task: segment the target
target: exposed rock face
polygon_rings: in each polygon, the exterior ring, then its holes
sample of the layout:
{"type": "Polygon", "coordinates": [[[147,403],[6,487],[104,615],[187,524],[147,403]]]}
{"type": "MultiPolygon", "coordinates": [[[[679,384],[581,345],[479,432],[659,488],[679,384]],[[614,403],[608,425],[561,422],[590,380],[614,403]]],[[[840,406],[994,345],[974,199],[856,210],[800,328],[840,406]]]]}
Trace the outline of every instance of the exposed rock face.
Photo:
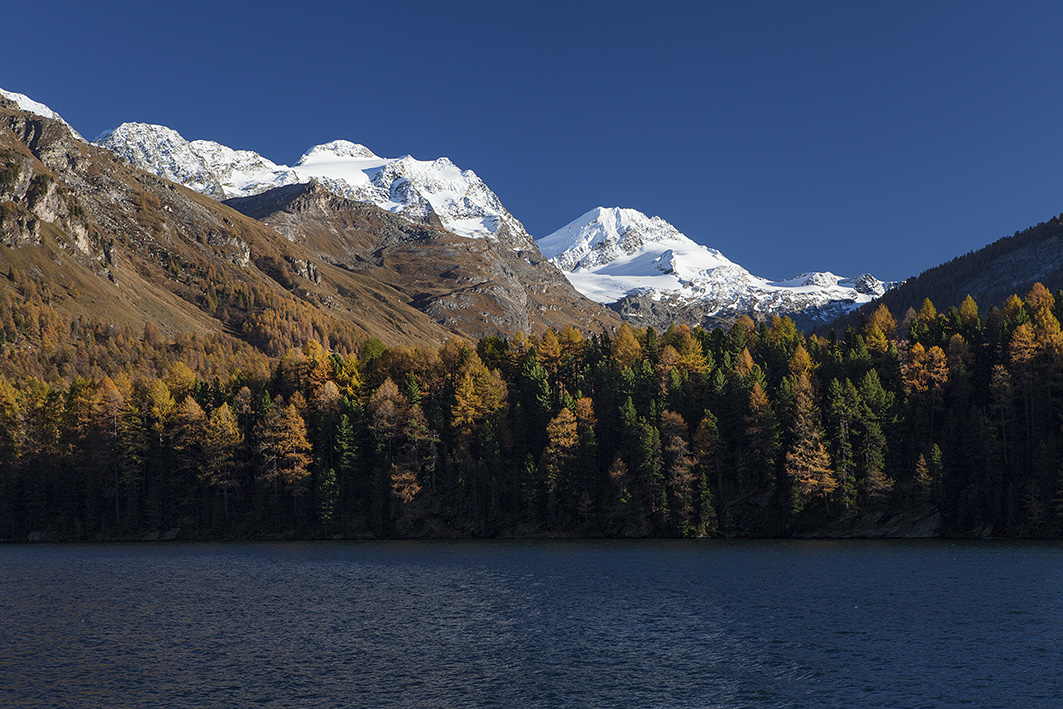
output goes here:
{"type": "Polygon", "coordinates": [[[143,124],[132,124],[128,123],[100,136],[96,141],[131,164],[140,167],[150,163],[154,168],[151,172],[170,181],[185,185],[196,191],[219,199],[224,197],[224,191],[220,181],[207,164],[176,131],[160,126],[153,126],[153,141],[149,143],[133,139],[142,132],[143,124]]]}
{"type": "MultiPolygon", "coordinates": [[[[125,123],[100,137],[98,143],[139,167],[221,200],[249,217],[263,221],[288,242],[311,250],[317,259],[394,289],[410,305],[448,330],[472,337],[538,331],[546,327],[572,325],[591,330],[616,327],[620,320],[609,310],[582,297],[539,251],[533,239],[473,171],[459,169],[447,157],[431,161],[380,158],[364,146],[341,140],[310,148],[295,167],[279,166],[250,151],[236,151],[210,141],[187,141],[167,127],[125,123]]],[[[289,259],[290,267],[306,280],[318,283],[324,276],[305,260],[289,259]]]]}
{"type": "Polygon", "coordinates": [[[594,330],[614,327],[619,322],[609,311],[579,296],[552,265],[533,247],[527,251],[516,250],[501,239],[473,239],[456,236],[435,220],[420,224],[363,202],[341,198],[317,182],[285,186],[254,196],[228,200],[226,204],[269,225],[286,238],[311,250],[321,260],[383,283],[406,295],[410,304],[444,326],[472,337],[501,333],[534,332],[550,326],[563,327],[570,324],[594,330]]]}
{"type": "Polygon", "coordinates": [[[825,527],[800,536],[808,538],[857,539],[925,539],[939,536],[942,520],[940,512],[932,504],[919,507],[915,507],[896,514],[882,512],[852,513],[825,527]]]}
{"type": "Polygon", "coordinates": [[[90,242],[87,217],[74,196],[49,171],[39,169],[40,164],[32,153],[36,150],[40,160],[54,163],[64,168],[77,167],[83,140],[59,119],[45,119],[16,108],[0,114],[0,125],[8,138],[0,156],[0,242],[11,247],[41,244],[43,226],[51,226],[63,236],[58,241],[62,247],[75,249],[90,257],[94,249],[90,242]]]}
{"type": "MultiPolygon", "coordinates": [[[[416,310],[398,302],[387,320],[347,305],[339,291],[359,296],[375,294],[378,302],[392,300],[394,292],[377,284],[359,283],[351,274],[323,263],[306,250],[282,239],[275,231],[211,199],[129,166],[111,153],[80,140],[61,122],[25,112],[9,103],[0,108],[0,217],[0,262],[37,281],[54,294],[51,305],[71,315],[85,315],[137,327],[151,321],[163,332],[241,332],[242,318],[252,311],[213,310],[211,291],[238,288],[272,294],[273,302],[321,323],[351,323],[368,334],[396,343],[439,342],[449,333],[416,310]],[[285,263],[297,282],[282,284],[255,263],[285,263]]],[[[12,286],[0,278],[0,289],[12,286]]]]}

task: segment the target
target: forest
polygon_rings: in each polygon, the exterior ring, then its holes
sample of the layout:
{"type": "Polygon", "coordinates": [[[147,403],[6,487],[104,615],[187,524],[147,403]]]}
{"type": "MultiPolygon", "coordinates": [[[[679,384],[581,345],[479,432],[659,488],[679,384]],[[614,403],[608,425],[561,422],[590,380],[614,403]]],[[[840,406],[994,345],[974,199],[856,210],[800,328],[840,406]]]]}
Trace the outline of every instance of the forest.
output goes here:
{"type": "Polygon", "coordinates": [[[937,510],[941,536],[1058,537],[1063,533],[1063,331],[1063,296],[1040,285],[982,313],[972,297],[940,313],[930,300],[897,316],[882,306],[843,332],[804,336],[787,317],[758,323],[744,316],[727,329],[704,330],[675,325],[663,332],[624,325],[615,332],[582,333],[573,328],[420,347],[399,347],[314,326],[263,307],[241,338],[228,333],[165,336],[149,323],[140,331],[97,320],[58,315],[41,284],[11,271],[12,288],[0,299],[0,540],[60,540],[457,537],[681,537],[802,535],[872,514],[881,519],[916,509],[937,510]],[[285,323],[287,351],[255,346],[268,322],[285,323]]]}

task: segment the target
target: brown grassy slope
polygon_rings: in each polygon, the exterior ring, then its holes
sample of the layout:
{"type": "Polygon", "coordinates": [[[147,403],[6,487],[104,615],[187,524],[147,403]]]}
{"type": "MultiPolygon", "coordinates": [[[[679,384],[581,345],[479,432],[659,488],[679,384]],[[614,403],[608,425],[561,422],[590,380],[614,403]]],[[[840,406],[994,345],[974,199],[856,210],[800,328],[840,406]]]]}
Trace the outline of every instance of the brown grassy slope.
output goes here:
{"type": "Polygon", "coordinates": [[[56,308],[70,316],[84,315],[135,326],[151,321],[169,333],[227,331],[261,346],[275,347],[327,334],[348,343],[370,336],[395,344],[438,343],[455,334],[474,337],[573,325],[592,330],[617,326],[614,314],[583,298],[537,253],[520,253],[488,241],[459,238],[433,223],[416,225],[373,206],[340,199],[309,185],[259,201],[259,214],[244,207],[246,215],[195,192],[129,166],[109,152],[76,140],[61,123],[28,114],[0,101],[0,275],[18,271],[47,286],[56,308]]]}
{"type": "Polygon", "coordinates": [[[49,287],[58,296],[52,304],[68,316],[87,315],[135,326],[151,320],[164,330],[214,332],[226,329],[242,336],[245,322],[261,315],[265,302],[301,323],[309,334],[343,328],[397,343],[440,342],[451,333],[417,310],[403,305],[403,296],[386,285],[355,278],[335,266],[318,261],[299,244],[290,243],[269,227],[193,191],[132,168],[105,151],[75,140],[61,123],[0,107],[0,166],[10,178],[0,181],[0,206],[5,219],[0,226],[0,274],[16,269],[49,287]],[[267,296],[246,307],[217,307],[214,301],[240,290],[267,296]],[[374,306],[360,307],[340,293],[374,306]]]}

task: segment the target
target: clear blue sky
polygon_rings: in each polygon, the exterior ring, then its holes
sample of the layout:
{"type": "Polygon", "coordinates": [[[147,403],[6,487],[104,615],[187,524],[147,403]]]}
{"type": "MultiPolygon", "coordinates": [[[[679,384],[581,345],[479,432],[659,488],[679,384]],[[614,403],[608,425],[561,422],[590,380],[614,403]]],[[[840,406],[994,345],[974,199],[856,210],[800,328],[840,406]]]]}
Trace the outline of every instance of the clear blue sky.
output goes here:
{"type": "Polygon", "coordinates": [[[191,139],[210,139],[292,165],[309,146],[339,138],[360,142],[384,156],[446,157],[477,172],[534,236],[546,235],[595,206],[626,206],[660,217],[763,277],[784,278],[812,269],[902,279],[1063,211],[1063,2],[537,2],[515,5],[504,2],[226,2],[212,2],[17,2],[3,9],[0,85],[50,105],[89,138],[124,121],[161,122],[191,139]]]}

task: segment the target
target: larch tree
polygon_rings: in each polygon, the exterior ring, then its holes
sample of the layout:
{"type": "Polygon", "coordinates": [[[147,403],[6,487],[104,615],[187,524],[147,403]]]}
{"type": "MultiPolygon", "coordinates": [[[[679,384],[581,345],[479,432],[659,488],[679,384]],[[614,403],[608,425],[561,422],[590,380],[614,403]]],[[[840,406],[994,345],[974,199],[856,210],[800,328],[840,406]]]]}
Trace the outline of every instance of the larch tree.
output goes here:
{"type": "Polygon", "coordinates": [[[195,387],[197,378],[194,372],[183,361],[177,361],[170,366],[165,377],[164,381],[168,389],[176,402],[180,402],[186,397],[190,395],[195,387]]]}
{"type": "Polygon", "coordinates": [[[394,461],[408,415],[408,402],[389,376],[377,389],[370,398],[367,409],[370,427],[389,465],[394,461]]]}
{"type": "Polygon", "coordinates": [[[969,336],[974,329],[980,329],[980,322],[978,305],[969,293],[959,307],[958,312],[961,323],[967,331],[969,336]]]}
{"type": "Polygon", "coordinates": [[[229,520],[229,493],[237,484],[236,470],[239,450],[243,444],[243,436],[240,430],[236,414],[228,403],[224,403],[212,411],[207,419],[202,439],[203,457],[200,467],[200,479],[211,488],[220,490],[222,494],[224,519],[229,520]]]}
{"type": "Polygon", "coordinates": [[[186,396],[176,408],[171,421],[172,434],[171,438],[174,451],[179,459],[175,464],[189,471],[196,468],[202,452],[201,448],[205,431],[206,415],[204,411],[194,398],[186,396]]]}
{"type": "Polygon", "coordinates": [[[564,515],[563,502],[571,496],[575,487],[573,484],[571,466],[579,440],[577,418],[569,408],[564,408],[548,423],[546,432],[547,444],[542,454],[541,468],[548,509],[554,522],[561,522],[564,515]]]}
{"type": "Polygon", "coordinates": [[[276,493],[280,493],[282,489],[291,493],[293,497],[293,509],[297,509],[298,501],[304,491],[309,472],[311,446],[308,440],[305,422],[293,404],[282,407],[274,405],[262,418],[256,427],[255,450],[258,455],[262,481],[276,493]]]}
{"type": "Polygon", "coordinates": [[[552,379],[556,379],[561,366],[563,353],[560,341],[556,333],[553,329],[547,329],[541,337],[535,347],[535,354],[537,359],[544,367],[550,375],[552,379]]]}
{"type": "Polygon", "coordinates": [[[880,469],[872,469],[868,473],[864,481],[864,487],[865,495],[869,505],[873,510],[881,507],[885,504],[893,490],[895,485],[894,481],[890,476],[880,469]]]}
{"type": "Polygon", "coordinates": [[[864,332],[864,336],[869,350],[881,355],[887,351],[889,343],[895,341],[897,326],[893,315],[885,304],[880,304],[868,319],[864,332]]]}
{"type": "Polygon", "coordinates": [[[776,457],[779,449],[779,432],[778,421],[765,392],[759,381],[754,381],[748,397],[748,402],[744,420],[746,445],[744,459],[746,472],[739,480],[739,489],[744,490],[753,485],[761,489],[766,489],[774,485],[776,457]]]}
{"type": "Polygon", "coordinates": [[[1027,449],[1031,447],[1031,406],[1034,366],[1034,362],[1037,352],[1033,329],[1028,322],[1024,322],[1014,329],[1008,348],[1010,370],[1022,399],[1024,415],[1023,419],[1026,436],[1027,449]]]}
{"type": "Polygon", "coordinates": [[[629,368],[642,358],[642,346],[639,342],[634,330],[628,323],[623,323],[612,342],[612,356],[619,369],[629,368]]]}
{"type": "Polygon", "coordinates": [[[1049,290],[1041,282],[1036,282],[1026,295],[1025,299],[1026,309],[1028,313],[1036,313],[1043,308],[1047,308],[1050,312],[1054,310],[1056,305],[1055,299],[1049,290]]]}
{"type": "Polygon", "coordinates": [[[501,410],[507,401],[508,391],[505,383],[497,370],[489,370],[475,353],[461,367],[457,382],[451,413],[452,426],[459,437],[466,438],[489,416],[501,410]]]}
{"type": "Polygon", "coordinates": [[[916,499],[920,502],[928,502],[931,498],[934,485],[934,480],[924,455],[920,454],[916,463],[913,479],[913,491],[916,499]]]}
{"type": "Polygon", "coordinates": [[[808,375],[803,373],[797,377],[794,387],[796,410],[792,444],[786,455],[786,473],[791,482],[792,490],[792,508],[795,513],[801,511],[815,495],[827,503],[837,484],[829,456],[823,442],[819,424],[819,411],[808,375]]]}

